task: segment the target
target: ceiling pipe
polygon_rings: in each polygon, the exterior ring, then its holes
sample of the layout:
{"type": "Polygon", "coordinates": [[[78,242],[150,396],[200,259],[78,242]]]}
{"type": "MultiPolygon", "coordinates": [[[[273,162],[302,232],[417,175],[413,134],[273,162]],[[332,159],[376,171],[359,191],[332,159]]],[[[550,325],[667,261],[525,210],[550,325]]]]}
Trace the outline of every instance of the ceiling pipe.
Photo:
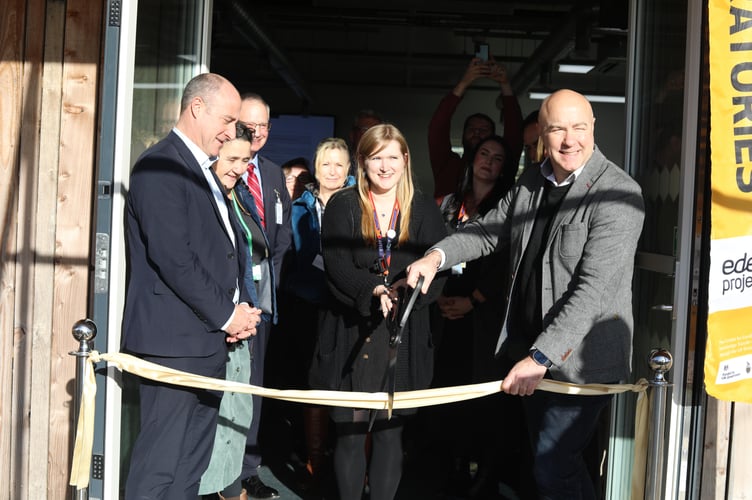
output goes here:
{"type": "Polygon", "coordinates": [[[266,52],[270,65],[297,96],[303,100],[303,108],[307,108],[309,103],[313,100],[302,79],[285,55],[254,20],[246,5],[238,0],[230,0],[228,3],[232,11],[238,18],[242,26],[240,30],[236,25],[236,31],[247,41],[258,48],[260,52],[266,52]]]}
{"type": "Polygon", "coordinates": [[[593,10],[592,6],[574,8],[559,26],[544,40],[540,44],[511,80],[511,85],[518,96],[525,94],[533,84],[539,80],[542,69],[548,67],[556,60],[567,54],[574,48],[578,23],[587,22],[592,22],[593,16],[593,10]]]}

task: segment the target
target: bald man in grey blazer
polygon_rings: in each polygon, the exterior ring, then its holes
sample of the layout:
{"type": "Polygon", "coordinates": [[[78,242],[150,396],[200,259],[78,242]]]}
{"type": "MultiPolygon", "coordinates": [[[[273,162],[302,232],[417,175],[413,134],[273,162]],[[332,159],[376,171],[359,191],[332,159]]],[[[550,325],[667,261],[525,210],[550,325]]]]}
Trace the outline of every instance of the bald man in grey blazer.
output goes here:
{"type": "Polygon", "coordinates": [[[526,169],[514,187],[493,210],[461,231],[443,240],[409,267],[408,284],[414,287],[420,275],[425,276],[424,293],[436,273],[461,262],[472,260],[506,247],[509,251],[510,287],[505,320],[497,346],[497,354],[510,360],[513,366],[505,378],[501,390],[512,395],[528,396],[523,401],[534,457],[534,475],[539,498],[552,499],[595,498],[594,488],[581,455],[597,425],[599,413],[609,404],[611,396],[569,396],[534,390],[543,377],[575,383],[612,383],[625,380],[630,374],[633,330],[632,283],[635,253],[645,214],[640,186],[623,170],[610,161],[595,147],[593,110],[585,97],[571,90],[559,90],[547,98],[540,107],[539,124],[548,159],[540,165],[526,169]]]}

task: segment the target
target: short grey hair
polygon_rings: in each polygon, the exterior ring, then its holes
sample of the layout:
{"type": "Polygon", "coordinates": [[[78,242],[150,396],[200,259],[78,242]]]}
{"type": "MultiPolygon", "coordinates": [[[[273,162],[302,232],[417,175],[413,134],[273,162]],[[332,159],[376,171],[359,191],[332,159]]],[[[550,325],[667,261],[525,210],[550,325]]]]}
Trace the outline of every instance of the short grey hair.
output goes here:
{"type": "Polygon", "coordinates": [[[241,102],[250,101],[256,101],[262,103],[266,107],[268,115],[271,117],[270,105],[262,98],[259,94],[251,92],[246,92],[241,95],[241,102]]]}
{"type": "Polygon", "coordinates": [[[219,75],[211,73],[203,73],[191,79],[187,84],[183,92],[180,109],[181,114],[187,109],[194,98],[199,97],[207,103],[211,100],[210,97],[220,92],[223,85],[230,83],[225,78],[219,75]]]}

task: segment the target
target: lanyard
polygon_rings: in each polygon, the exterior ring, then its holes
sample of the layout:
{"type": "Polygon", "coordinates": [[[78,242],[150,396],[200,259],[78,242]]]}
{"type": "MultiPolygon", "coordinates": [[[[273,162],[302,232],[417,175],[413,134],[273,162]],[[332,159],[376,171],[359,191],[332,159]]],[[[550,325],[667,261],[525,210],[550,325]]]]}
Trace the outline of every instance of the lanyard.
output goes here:
{"type": "Polygon", "coordinates": [[[459,212],[457,218],[457,224],[456,226],[458,230],[463,224],[463,219],[466,214],[466,212],[465,203],[463,202],[460,207],[459,212]]]}
{"type": "Polygon", "coordinates": [[[233,207],[239,221],[244,230],[245,235],[247,240],[249,251],[252,260],[253,249],[252,246],[252,235],[250,230],[246,224],[240,210],[239,203],[233,190],[231,193],[233,203],[233,207]]]}
{"type": "Polygon", "coordinates": [[[369,197],[373,208],[373,212],[379,256],[379,266],[386,285],[389,272],[389,268],[391,260],[391,244],[396,235],[395,227],[399,216],[399,205],[397,200],[395,199],[394,205],[390,219],[389,228],[386,232],[386,236],[383,236],[381,230],[377,213],[371,192],[369,190],[369,197]],[[387,242],[384,248],[384,238],[387,242]]]}
{"type": "Polygon", "coordinates": [[[321,199],[315,196],[315,209],[318,221],[318,226],[319,248],[319,254],[323,255],[323,248],[321,240],[321,231],[323,218],[325,210],[325,205],[321,199]]]}

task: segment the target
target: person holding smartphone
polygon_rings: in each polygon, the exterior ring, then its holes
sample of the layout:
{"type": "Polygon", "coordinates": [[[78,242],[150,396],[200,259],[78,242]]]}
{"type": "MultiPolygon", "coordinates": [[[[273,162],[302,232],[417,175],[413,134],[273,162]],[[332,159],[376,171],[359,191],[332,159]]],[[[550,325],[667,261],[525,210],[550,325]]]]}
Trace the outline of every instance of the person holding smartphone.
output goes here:
{"type": "Polygon", "coordinates": [[[440,102],[430,121],[428,133],[429,153],[434,182],[434,197],[438,199],[455,191],[463,179],[464,173],[469,163],[466,155],[476,147],[480,141],[496,133],[495,121],[487,114],[480,112],[472,114],[465,119],[462,136],[463,156],[452,151],[451,136],[451,122],[454,114],[469,87],[477,80],[485,77],[496,81],[500,87],[500,95],[496,102],[502,109],[501,116],[504,123],[505,134],[504,138],[509,146],[504,177],[514,179],[516,175],[517,166],[522,149],[522,114],[519,104],[510,84],[505,69],[494,61],[492,56],[488,53],[488,45],[482,45],[467,67],[463,75],[455,86],[440,102]],[[477,56],[485,55],[487,60],[477,56]]]}

